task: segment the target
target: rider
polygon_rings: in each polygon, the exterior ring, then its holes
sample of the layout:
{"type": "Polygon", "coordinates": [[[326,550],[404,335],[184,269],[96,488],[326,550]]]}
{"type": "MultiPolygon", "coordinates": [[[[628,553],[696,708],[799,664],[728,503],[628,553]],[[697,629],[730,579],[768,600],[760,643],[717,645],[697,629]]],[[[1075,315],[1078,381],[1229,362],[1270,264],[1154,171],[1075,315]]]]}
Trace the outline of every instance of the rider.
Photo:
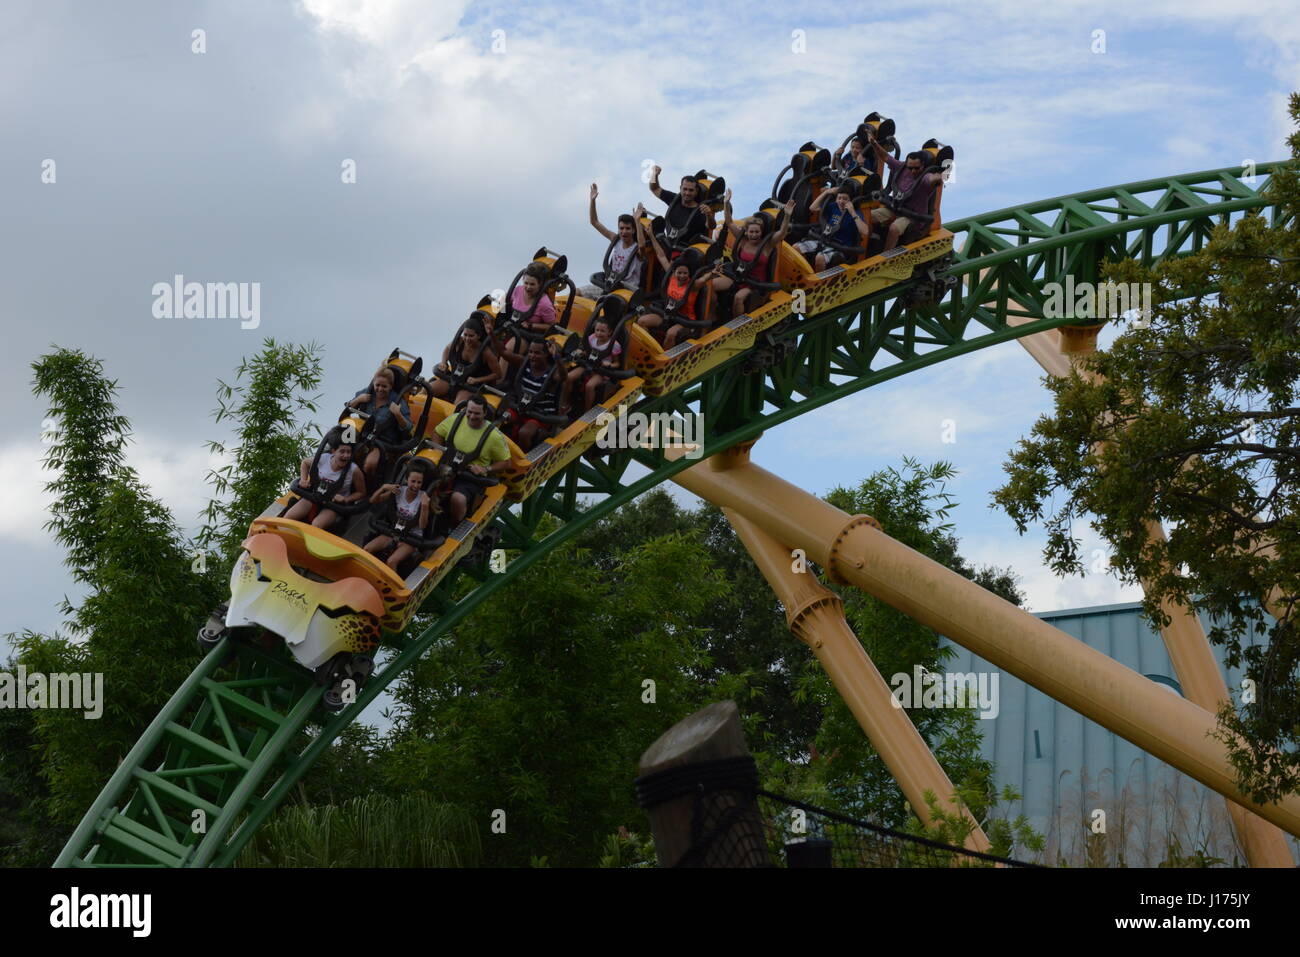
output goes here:
{"type": "Polygon", "coordinates": [[[525,316],[529,317],[520,323],[524,329],[532,332],[547,333],[558,320],[552,300],[541,292],[548,277],[548,268],[541,262],[531,262],[525,269],[520,281],[515,287],[510,304],[513,315],[522,321],[525,316]]]}
{"type": "MultiPolygon", "coordinates": [[[[478,476],[508,470],[511,465],[506,441],[499,431],[485,421],[487,405],[482,396],[472,395],[465,402],[463,419],[457,424],[458,416],[449,415],[440,422],[430,440],[435,448],[445,448],[445,441],[452,427],[456,426],[453,442],[457,451],[470,454],[477,448],[486,430],[490,430],[478,455],[469,466],[469,471],[478,476]]],[[[450,500],[450,518],[453,529],[464,518],[469,504],[477,495],[481,487],[458,474],[455,479],[450,500]]]]}
{"type": "MultiPolygon", "coordinates": [[[[642,225],[640,219],[629,214],[621,214],[618,218],[617,242],[610,251],[609,273],[592,275],[593,283],[580,288],[579,295],[593,299],[616,288],[638,289],[641,283],[642,267],[642,248],[645,244],[642,225]]],[[[589,214],[591,226],[613,244],[617,236],[605,227],[598,219],[596,207],[598,192],[597,183],[591,185],[589,214]]]]}
{"type": "MultiPolygon", "coordinates": [[[[388,367],[381,367],[374,375],[370,392],[358,391],[347,405],[371,416],[375,422],[373,436],[386,443],[397,444],[406,438],[411,426],[410,409],[405,401],[392,395],[395,380],[393,372],[388,367]]],[[[378,471],[382,453],[378,445],[370,448],[363,466],[368,481],[372,486],[378,482],[378,471]]]]}
{"type": "Polygon", "coordinates": [[[659,184],[660,166],[655,165],[649,187],[651,192],[668,206],[664,221],[663,239],[675,259],[681,251],[672,247],[684,247],[701,238],[705,238],[712,232],[714,221],[712,210],[706,205],[700,203],[700,184],[695,176],[683,176],[679,186],[680,194],[664,189],[659,184]]]}
{"type": "MultiPolygon", "coordinates": [[[[352,504],[366,497],[366,487],[364,473],[353,461],[354,443],[343,442],[342,427],[335,427],[326,435],[326,444],[330,454],[320,456],[318,468],[318,485],[337,486],[330,501],[342,504],[352,504]]],[[[327,507],[321,507],[307,498],[301,497],[284,514],[284,518],[299,521],[310,520],[313,526],[329,531],[341,514],[327,507]]],[[[311,470],[315,457],[307,457],[300,462],[299,488],[308,489],[312,488],[311,470]]]]}
{"type": "Polygon", "coordinates": [[[556,364],[551,355],[554,344],[535,341],[528,344],[527,362],[516,371],[515,382],[518,387],[518,398],[521,403],[531,402],[523,420],[515,425],[513,438],[524,452],[530,451],[549,427],[531,415],[557,415],[557,377],[552,371],[556,364]]]}
{"type": "Polygon", "coordinates": [[[713,280],[713,287],[722,302],[722,296],[734,287],[731,315],[743,315],[748,308],[760,306],[767,293],[752,289],[745,280],[762,283],[772,282],[776,253],[787,234],[796,204],[792,199],[785,204],[783,222],[773,235],[766,230],[769,221],[765,215],[756,215],[738,225],[732,222],[731,189],[724,193],[724,228],[735,237],[734,254],[738,263],[739,283],[730,276],[724,275],[713,280]]]}
{"type": "Polygon", "coordinates": [[[665,290],[668,303],[649,307],[637,320],[638,324],[654,333],[669,325],[663,340],[665,349],[672,348],[687,327],[669,321],[668,314],[696,322],[696,306],[699,290],[712,278],[719,278],[722,274],[722,261],[715,263],[713,270],[693,280],[689,263],[680,259],[670,266],[670,260],[655,236],[651,235],[651,245],[661,266],[670,275],[665,290]],[[677,304],[675,309],[665,308],[673,303],[677,304]]]}
{"type": "Polygon", "coordinates": [[[853,189],[849,186],[843,186],[836,189],[822,191],[810,205],[810,212],[816,212],[826,207],[810,238],[796,244],[794,248],[814,263],[815,270],[819,272],[845,261],[846,255],[826,243],[833,242],[842,246],[861,246],[865,248],[872,229],[853,205],[853,189]],[[834,204],[825,202],[832,196],[836,199],[834,204]]]}
{"type": "MultiPolygon", "coordinates": [[[[463,367],[464,377],[452,399],[453,404],[457,405],[470,395],[477,386],[494,384],[502,378],[502,361],[490,341],[484,344],[485,339],[491,331],[492,319],[487,313],[476,310],[461,328],[449,346],[444,349],[442,362],[435,368],[440,371],[451,374],[455,366],[463,367]]],[[[447,397],[453,386],[441,377],[432,379],[431,390],[435,397],[447,397]]]]}
{"type": "MultiPolygon", "coordinates": [[[[613,325],[607,317],[600,315],[592,325],[592,333],[587,337],[586,344],[588,356],[603,356],[600,362],[601,367],[621,368],[622,346],[617,342],[611,343],[613,325]]],[[[611,381],[608,377],[589,371],[582,365],[576,365],[566,376],[561,392],[560,403],[560,414],[568,414],[571,409],[571,396],[573,388],[586,378],[584,393],[586,400],[585,409],[595,405],[605,384],[611,381]]]]}
{"type": "Polygon", "coordinates": [[[905,214],[910,212],[919,214],[921,219],[928,219],[930,197],[943,178],[941,173],[923,173],[930,155],[922,151],[910,152],[901,162],[889,154],[879,142],[873,139],[872,146],[896,177],[892,190],[903,197],[899,205],[900,212],[895,212],[882,205],[871,211],[873,223],[882,227],[888,225],[888,230],[882,251],[894,248],[914,221],[905,214]]]}
{"type": "MultiPolygon", "coordinates": [[[[429,522],[430,498],[423,488],[427,478],[428,466],[424,460],[416,459],[409,464],[404,488],[395,483],[384,484],[369,498],[372,504],[377,505],[388,502],[387,515],[390,525],[400,524],[405,527],[407,535],[413,538],[422,538],[429,522]]],[[[388,566],[396,570],[417,548],[406,541],[398,541],[387,561],[388,566]]],[[[389,535],[378,535],[365,545],[365,550],[372,554],[380,554],[394,541],[389,535]]]]}
{"type": "Polygon", "coordinates": [[[875,164],[871,162],[871,158],[862,136],[856,134],[849,142],[850,154],[847,158],[843,156],[843,146],[837,148],[833,155],[832,167],[836,172],[838,181],[842,182],[852,176],[859,175],[868,175],[875,171],[875,164]]]}

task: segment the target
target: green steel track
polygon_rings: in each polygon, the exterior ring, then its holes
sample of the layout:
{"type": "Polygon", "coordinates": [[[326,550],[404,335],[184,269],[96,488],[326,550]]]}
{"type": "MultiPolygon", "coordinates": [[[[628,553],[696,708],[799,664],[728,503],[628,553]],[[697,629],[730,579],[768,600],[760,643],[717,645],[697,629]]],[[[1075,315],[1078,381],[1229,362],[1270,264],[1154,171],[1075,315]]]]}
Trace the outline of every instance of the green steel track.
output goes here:
{"type": "MultiPolygon", "coordinates": [[[[656,450],[623,450],[596,462],[580,458],[522,503],[499,515],[500,546],[517,555],[500,574],[478,567],[453,571],[425,605],[438,619],[417,636],[390,638],[391,653],[348,706],[335,715],[321,711],[321,687],[279,650],[222,644],[204,659],[149,726],[73,833],[54,866],[227,867],[314,761],[384,688],[466,616],[547,553],[616,509],[692,464],[688,459],[669,463],[656,450]],[[479,583],[454,602],[460,572],[467,570],[479,583]],[[237,651],[233,667],[222,669],[229,651],[237,651]]],[[[1076,321],[1042,316],[1043,287],[1050,282],[1099,280],[1101,263],[1133,257],[1147,265],[1200,250],[1216,225],[1260,208],[1277,224],[1282,212],[1261,194],[1278,162],[1257,165],[1254,183],[1244,182],[1242,167],[1188,174],[1063,196],[945,224],[955,237],[950,274],[960,280],[936,306],[909,305],[902,295],[913,283],[901,284],[822,314],[793,317],[769,333],[764,348],[738,357],[671,395],[643,400],[638,411],[703,412],[706,456],[757,436],[765,430],[888,379],[983,348],[1076,321]]]]}

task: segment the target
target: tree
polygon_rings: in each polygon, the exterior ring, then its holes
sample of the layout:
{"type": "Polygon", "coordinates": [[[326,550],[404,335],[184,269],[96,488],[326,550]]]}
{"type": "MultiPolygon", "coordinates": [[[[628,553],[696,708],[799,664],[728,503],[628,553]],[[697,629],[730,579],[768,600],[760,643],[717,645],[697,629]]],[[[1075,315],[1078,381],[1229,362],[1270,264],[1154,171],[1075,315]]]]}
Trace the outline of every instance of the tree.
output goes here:
{"type": "MultiPolygon", "coordinates": [[[[1294,606],[1300,594],[1300,401],[1300,190],[1295,161],[1300,155],[1300,133],[1289,139],[1293,160],[1272,176],[1266,191],[1281,213],[1276,226],[1257,213],[1218,226],[1201,252],[1148,269],[1129,261],[1107,267],[1108,279],[1151,284],[1155,306],[1147,328],[1132,327],[1065,379],[1046,381],[1056,406],[1013,451],[1005,467],[1010,479],[993,497],[1024,533],[1030,523],[1045,522],[1048,535],[1045,557],[1057,573],[1082,573],[1074,522],[1085,520],[1113,547],[1109,565],[1123,581],[1146,583],[1144,611],[1155,626],[1165,624],[1161,601],[1179,603],[1211,620],[1210,640],[1225,646],[1228,665],[1243,664],[1255,690],[1221,712],[1221,731],[1245,792],[1263,803],[1300,788],[1300,639],[1294,606]],[[1149,521],[1171,527],[1167,542],[1148,535],[1149,521]],[[1270,622],[1259,602],[1270,595],[1279,616],[1270,622]],[[1263,632],[1263,642],[1250,644],[1251,631],[1263,632]]],[[[1292,95],[1291,114],[1300,123],[1300,96],[1292,95]]]]}
{"type": "MultiPolygon", "coordinates": [[[[36,711],[0,708],[0,867],[46,867],[59,850],[58,836],[47,823],[49,790],[42,768],[36,725],[36,711]]],[[[10,661],[2,670],[13,674],[16,670],[17,661],[10,661]]]]}
{"type": "MultiPolygon", "coordinates": [[[[193,636],[204,618],[226,593],[225,566],[196,566],[194,545],[185,539],[167,506],[153,497],[124,459],[131,426],[116,408],[117,383],[104,376],[103,363],[76,350],[58,349],[34,362],[35,393],[49,401],[51,421],[45,463],[56,475],[46,488],[53,496],[47,529],[65,549],[69,578],[86,586],[87,594],[78,606],[63,602],[69,636],[27,633],[12,637],[21,664],[30,672],[103,674],[104,714],[89,724],[81,711],[46,709],[6,715],[0,729],[14,745],[0,765],[0,807],[15,799],[28,802],[27,822],[39,820],[40,841],[18,834],[5,856],[30,862],[32,846],[44,853],[60,844],[151,719],[197,663],[193,636]],[[44,786],[29,791],[34,771],[44,786]]],[[[218,498],[209,505],[206,538],[225,550],[242,539],[248,520],[279,494],[302,453],[305,426],[294,420],[297,413],[314,408],[301,392],[313,388],[320,374],[315,347],[281,347],[268,340],[258,356],[241,364],[238,376],[248,375],[247,386],[221,386],[217,419],[236,418],[241,440],[230,465],[212,476],[218,498]]]]}
{"type": "Polygon", "coordinates": [[[196,542],[202,549],[214,548],[221,560],[216,564],[223,577],[230,569],[251,521],[282,493],[296,475],[299,461],[311,451],[318,434],[310,417],[316,413],[319,396],[309,394],[319,386],[321,375],[321,349],[317,344],[281,346],[268,337],[255,357],[241,361],[233,385],[218,381],[218,404],[213,421],[235,420],[238,444],[232,448],[218,441],[207,442],[208,450],[230,458],[229,463],[209,473],[214,495],[204,513],[205,522],[196,542]]]}
{"type": "Polygon", "coordinates": [[[725,580],[727,587],[701,610],[696,622],[705,655],[695,679],[702,685],[714,687],[713,698],[737,700],[752,745],[779,763],[802,759],[821,722],[820,708],[796,700],[797,685],[805,669],[817,667],[801,644],[789,632],[782,607],[721,510],[709,504],[698,510],[683,510],[664,489],[655,489],[613,514],[580,541],[594,567],[608,573],[628,549],[651,538],[673,533],[689,536],[707,551],[707,564],[725,580]]]}
{"type": "Polygon", "coordinates": [[[395,724],[387,753],[379,761],[386,791],[421,786],[443,800],[469,810],[480,826],[488,863],[523,866],[539,856],[564,866],[595,864],[609,835],[638,815],[631,788],[639,753],[669,725],[699,707],[706,690],[692,678],[702,662],[697,615],[724,588],[700,547],[680,535],[670,534],[629,545],[609,571],[594,567],[576,543],[559,547],[521,575],[506,596],[485,603],[399,682],[395,724]]]}
{"type": "Polygon", "coordinates": [[[168,509],[152,497],[123,459],[130,425],[115,407],[116,383],[104,378],[102,363],[73,350],[59,349],[34,363],[36,394],[50,400],[49,416],[55,423],[44,462],[57,474],[45,489],[54,496],[47,528],[66,549],[70,578],[89,586],[86,598],[76,608],[65,600],[63,607],[73,639],[27,633],[16,640],[20,661],[30,672],[103,674],[104,703],[90,734],[83,711],[46,708],[34,713],[41,765],[50,787],[49,811],[55,828],[70,829],[147,723],[194,666],[192,637],[202,610],[214,604],[213,589],[191,568],[192,556],[168,509]]]}

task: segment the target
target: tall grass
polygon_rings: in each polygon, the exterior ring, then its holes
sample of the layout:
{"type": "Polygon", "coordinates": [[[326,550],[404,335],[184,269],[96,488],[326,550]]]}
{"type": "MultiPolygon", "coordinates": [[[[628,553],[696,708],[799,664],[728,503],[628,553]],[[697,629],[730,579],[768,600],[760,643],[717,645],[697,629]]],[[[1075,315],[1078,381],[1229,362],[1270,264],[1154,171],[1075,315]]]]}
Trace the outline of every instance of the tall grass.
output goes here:
{"type": "Polygon", "coordinates": [[[473,867],[482,863],[482,848],[478,830],[469,815],[457,806],[442,803],[421,792],[394,798],[372,794],[337,805],[284,807],[261,828],[239,858],[238,867],[306,867],[329,868],[352,867],[473,867]]]}
{"type": "Polygon", "coordinates": [[[1141,775],[1131,768],[1124,787],[1116,794],[1108,770],[1091,782],[1085,768],[1073,783],[1062,780],[1059,790],[1060,804],[1048,828],[1045,861],[1064,867],[1144,867],[1245,866],[1246,856],[1235,836],[1223,797],[1172,770],[1154,773],[1144,789],[1141,775]],[[1105,833],[1092,833],[1093,811],[1099,808],[1105,811],[1105,833]]]}

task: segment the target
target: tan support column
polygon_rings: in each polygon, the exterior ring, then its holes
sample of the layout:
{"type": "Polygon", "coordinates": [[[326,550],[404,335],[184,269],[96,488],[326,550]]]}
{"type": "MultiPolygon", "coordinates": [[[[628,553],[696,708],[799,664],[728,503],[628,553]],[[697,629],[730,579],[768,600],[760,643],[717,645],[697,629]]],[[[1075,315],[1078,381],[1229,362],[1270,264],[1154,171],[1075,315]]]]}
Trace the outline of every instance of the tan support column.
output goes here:
{"type": "Polygon", "coordinates": [[[924,792],[931,790],[947,813],[961,813],[974,828],[964,842],[968,850],[989,852],[990,842],[967,808],[959,808],[951,799],[956,790],[903,708],[897,707],[889,687],[844,618],[842,601],[811,574],[792,571],[790,549],[771,538],[738,513],[724,508],[724,513],[784,607],[791,632],[811,649],[897,782],[917,815],[927,827],[932,823],[924,792]]]}
{"type": "Polygon", "coordinates": [[[833,576],[849,581],[1215,790],[1295,834],[1300,835],[1300,795],[1290,795],[1271,805],[1254,805],[1239,791],[1223,745],[1211,736],[1218,724],[1214,715],[1190,701],[1171,695],[1143,676],[889,537],[860,516],[855,518],[752,464],[740,465],[741,454],[731,454],[732,468],[697,465],[680,473],[674,480],[698,496],[744,515],[774,539],[802,549],[833,576]]]}
{"type": "MultiPolygon", "coordinates": [[[[1227,686],[1200,621],[1187,607],[1165,600],[1160,607],[1169,618],[1169,624],[1161,629],[1161,635],[1178,681],[1186,698],[1214,714],[1229,698],[1227,686]]],[[[1021,339],[1022,344],[1050,376],[1066,377],[1080,359],[1095,352],[1099,326],[1065,326],[1049,334],[1041,333],[1021,339]]],[[[1295,863],[1283,832],[1232,800],[1227,800],[1226,805],[1235,832],[1250,865],[1256,867],[1294,867],[1295,863]]],[[[1165,532],[1158,521],[1147,521],[1148,542],[1165,541],[1165,532]]],[[[1145,591],[1148,582],[1141,581],[1145,591]]]]}
{"type": "MultiPolygon", "coordinates": [[[[1214,713],[1229,699],[1228,688],[1200,621],[1184,606],[1164,600],[1160,608],[1169,618],[1169,624],[1160,630],[1176,676],[1187,699],[1214,713]]],[[[1232,801],[1228,801],[1227,806],[1235,831],[1252,867],[1294,867],[1295,863],[1283,831],[1232,801]]],[[[1148,541],[1162,541],[1166,536],[1159,522],[1147,521],[1148,541]]]]}

